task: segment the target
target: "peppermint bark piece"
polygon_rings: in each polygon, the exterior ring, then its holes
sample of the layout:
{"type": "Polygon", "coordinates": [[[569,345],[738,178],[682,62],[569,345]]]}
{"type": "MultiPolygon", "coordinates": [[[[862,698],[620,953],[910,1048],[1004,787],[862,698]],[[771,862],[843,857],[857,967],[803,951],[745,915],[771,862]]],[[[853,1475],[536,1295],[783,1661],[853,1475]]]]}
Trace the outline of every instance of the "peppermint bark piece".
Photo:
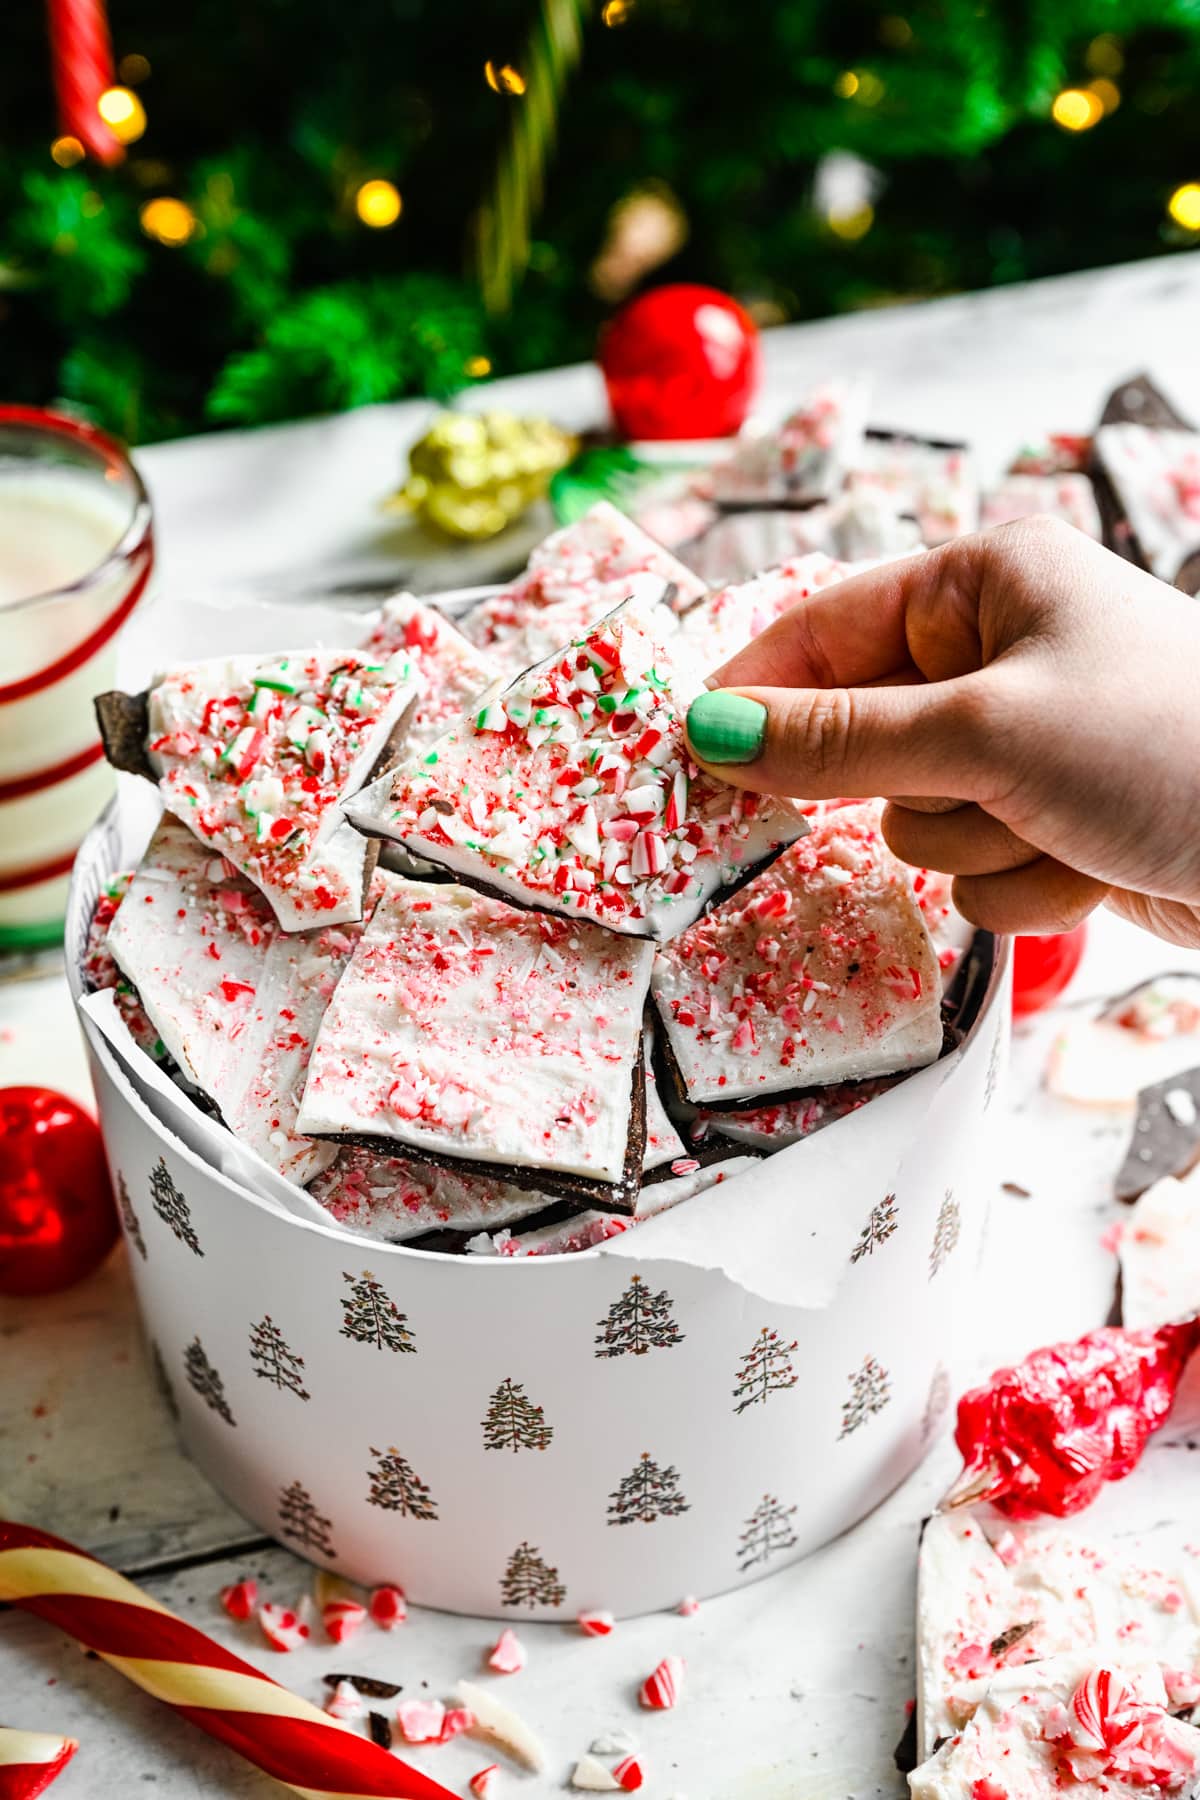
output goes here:
{"type": "Polygon", "coordinates": [[[999,485],[984,492],[981,506],[980,527],[985,530],[1038,515],[1050,515],[1064,520],[1097,541],[1103,537],[1103,527],[1092,483],[1085,474],[1074,472],[1049,474],[1008,474],[999,485]]]}
{"type": "MultiPolygon", "coordinates": [[[[610,503],[601,500],[574,523],[551,535],[533,551],[524,574],[496,595],[481,602],[462,622],[462,631],[473,645],[506,661],[510,668],[527,667],[537,656],[528,657],[529,639],[517,653],[523,660],[514,664],[512,645],[532,628],[539,613],[563,602],[572,602],[585,622],[577,629],[585,630],[617,606],[629,595],[631,578],[641,575],[655,578],[659,591],[669,590],[670,603],[681,611],[703,595],[705,585],[688,568],[610,503]]],[[[547,645],[543,655],[569,639],[561,636],[556,643],[547,645]]]]}
{"type": "Polygon", "coordinates": [[[1155,429],[1139,423],[1102,424],[1095,435],[1095,456],[1115,492],[1143,566],[1164,581],[1174,584],[1184,564],[1200,549],[1200,434],[1189,430],[1155,429]]]}
{"type": "Polygon", "coordinates": [[[667,1044],[688,1102],[722,1108],[745,1100],[915,1069],[935,1061],[942,1051],[941,980],[930,937],[905,871],[881,840],[879,802],[833,808],[816,819],[810,833],[743,889],[658,952],[651,986],[667,1044]]]}
{"type": "Polygon", "coordinates": [[[876,493],[890,497],[899,512],[916,520],[925,545],[937,545],[976,529],[979,517],[979,487],[967,445],[955,442],[921,438],[906,434],[875,429],[868,430],[859,459],[847,478],[848,489],[855,494],[876,493]]]}
{"type": "Polygon", "coordinates": [[[682,618],[679,629],[680,655],[686,654],[700,673],[705,675],[723,664],[799,602],[873,565],[844,563],[818,551],[794,558],[742,582],[726,586],[711,593],[682,618]]]}
{"type": "Polygon", "coordinates": [[[1151,1663],[1125,1661],[1129,1651],[1119,1647],[1114,1654],[1097,1658],[1068,1655],[995,1676],[968,1724],[908,1778],[912,1800],[1059,1800],[1064,1793],[1078,1800],[1195,1795],[1200,1777],[1200,1729],[1172,1715],[1173,1696],[1160,1668],[1151,1663]]]}
{"type": "Polygon", "coordinates": [[[1200,1160],[1200,1068],[1191,1068],[1138,1091],[1137,1112],[1126,1154],[1115,1181],[1115,1195],[1118,1200],[1133,1201],[1165,1177],[1184,1177],[1200,1160]]]}
{"type": "Polygon", "coordinates": [[[345,924],[289,934],[282,931],[263,895],[170,815],[165,813],[110,928],[107,948],[135,991],[162,1044],[186,1079],[210,1099],[233,1134],[283,1175],[302,1185],[332,1158],[330,1149],[299,1132],[296,1121],[307,1061],[319,1022],[357,937],[357,926],[345,924]]]}
{"type": "Polygon", "coordinates": [[[266,659],[242,656],[183,666],[164,674],[144,696],[104,694],[95,703],[110,762],[156,781],[166,807],[214,852],[224,855],[265,894],[283,928],[295,931],[361,919],[368,871],[365,848],[345,822],[343,802],[364,783],[416,695],[411,659],[404,651],[379,662],[355,652],[292,652],[266,659]]]}
{"type": "Polygon", "coordinates": [[[792,806],[733,788],[691,762],[683,732],[687,708],[700,683],[678,671],[652,609],[631,600],[604,618],[585,637],[537,665],[468,715],[423,755],[397,769],[385,801],[381,782],[350,805],[350,815],[361,830],[397,840],[409,851],[517,904],[596,921],[614,932],[665,940],[686,929],[723,888],[740,883],[808,828],[792,806]]]}
{"type": "Polygon", "coordinates": [[[329,1006],[314,1048],[300,1116],[300,1129],[451,1166],[518,1186],[613,1204],[632,1205],[640,1182],[644,1140],[643,1012],[653,951],[649,945],[589,926],[516,909],[470,889],[381,876],[383,895],[329,1006]]]}
{"type": "Polygon", "coordinates": [[[788,1147],[857,1110],[904,1078],[900,1075],[871,1080],[837,1084],[794,1099],[744,1111],[732,1112],[701,1108],[698,1117],[706,1139],[712,1134],[769,1152],[788,1147]]]}
{"type": "Polygon", "coordinates": [[[1151,1327],[1189,1316],[1200,1309],[1200,1172],[1194,1171],[1184,1179],[1166,1178],[1157,1181],[1142,1194],[1121,1230],[1118,1248],[1121,1276],[1121,1322],[1131,1328],[1151,1327]]]}
{"type": "Polygon", "coordinates": [[[370,661],[384,662],[398,654],[409,657],[418,697],[406,722],[404,748],[406,753],[425,748],[446,730],[480,693],[497,679],[501,671],[495,660],[477,649],[442,612],[406,593],[384,601],[378,623],[363,643],[362,652],[370,661]]]}
{"type": "Polygon", "coordinates": [[[336,1222],[367,1237],[392,1243],[405,1242],[431,1230],[489,1231],[504,1227],[542,1210],[550,1201],[550,1196],[487,1177],[402,1156],[386,1155],[358,1146],[339,1148],[330,1166],[317,1175],[310,1188],[313,1197],[327,1209],[336,1222]]]}
{"type": "Polygon", "coordinates": [[[814,391],[776,430],[744,436],[730,459],[712,469],[711,492],[718,506],[757,505],[772,502],[797,506],[829,498],[836,492],[860,454],[869,403],[869,387],[863,380],[828,384],[814,391]]]}

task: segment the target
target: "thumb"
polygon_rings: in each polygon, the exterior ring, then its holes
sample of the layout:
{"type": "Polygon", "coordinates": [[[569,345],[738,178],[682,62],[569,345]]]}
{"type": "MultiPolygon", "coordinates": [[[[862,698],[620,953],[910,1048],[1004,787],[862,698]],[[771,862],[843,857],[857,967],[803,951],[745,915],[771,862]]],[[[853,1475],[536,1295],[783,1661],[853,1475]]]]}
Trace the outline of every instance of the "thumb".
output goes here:
{"type": "Polygon", "coordinates": [[[749,687],[706,691],[692,703],[686,719],[691,753],[734,786],[813,800],[865,795],[890,798],[929,793],[960,801],[983,800],[988,784],[994,739],[986,721],[992,710],[978,674],[943,682],[827,689],[749,687]]]}

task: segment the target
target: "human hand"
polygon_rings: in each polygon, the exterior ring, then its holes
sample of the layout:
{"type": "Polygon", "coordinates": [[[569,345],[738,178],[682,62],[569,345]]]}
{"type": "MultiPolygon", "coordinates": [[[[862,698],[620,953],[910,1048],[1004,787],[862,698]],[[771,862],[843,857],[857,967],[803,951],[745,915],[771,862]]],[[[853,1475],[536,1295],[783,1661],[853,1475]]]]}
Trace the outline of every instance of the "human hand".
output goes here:
{"type": "Polygon", "coordinates": [[[1200,945],[1200,604],[1136,569],[1063,523],[1040,519],[1020,522],[867,572],[803,600],[708,679],[710,690],[689,709],[688,731],[692,753],[737,786],[810,799],[882,795],[884,837],[903,861],[953,874],[953,901],[969,920],[996,931],[1035,933],[1069,929],[1100,902],[1177,944],[1200,945]]]}

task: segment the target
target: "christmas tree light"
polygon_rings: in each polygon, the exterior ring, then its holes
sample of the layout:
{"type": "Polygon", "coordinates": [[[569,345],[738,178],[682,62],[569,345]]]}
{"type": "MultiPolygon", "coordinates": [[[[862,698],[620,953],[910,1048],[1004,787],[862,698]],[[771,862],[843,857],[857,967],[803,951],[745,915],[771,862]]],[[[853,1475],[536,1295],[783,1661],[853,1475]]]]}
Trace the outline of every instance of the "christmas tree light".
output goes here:
{"type": "Polygon", "coordinates": [[[60,167],[69,168],[74,166],[84,158],[85,150],[79,139],[70,135],[63,135],[54,139],[50,148],[51,159],[60,167]]]}
{"type": "Polygon", "coordinates": [[[1200,232],[1200,182],[1189,182],[1177,187],[1169,198],[1167,210],[1173,221],[1188,231],[1200,232]]]}
{"type": "Polygon", "coordinates": [[[1104,106],[1098,95],[1089,89],[1068,88],[1055,95],[1051,110],[1055,123],[1065,130],[1073,132],[1082,132],[1094,126],[1104,114],[1104,106]]]}
{"type": "Polygon", "coordinates": [[[96,104],[101,118],[121,144],[128,145],[141,138],[147,127],[146,111],[139,97],[128,87],[114,86],[103,91],[96,104]]]}
{"type": "Polygon", "coordinates": [[[169,197],[158,197],[148,202],[140,209],[139,220],[144,233],[166,247],[177,247],[187,243],[197,230],[198,221],[192,209],[183,201],[169,197]]]}
{"type": "Polygon", "coordinates": [[[359,187],[355,196],[355,210],[360,221],[369,227],[376,229],[388,228],[397,222],[403,210],[402,198],[396,186],[389,180],[377,178],[365,182],[359,187]]]}

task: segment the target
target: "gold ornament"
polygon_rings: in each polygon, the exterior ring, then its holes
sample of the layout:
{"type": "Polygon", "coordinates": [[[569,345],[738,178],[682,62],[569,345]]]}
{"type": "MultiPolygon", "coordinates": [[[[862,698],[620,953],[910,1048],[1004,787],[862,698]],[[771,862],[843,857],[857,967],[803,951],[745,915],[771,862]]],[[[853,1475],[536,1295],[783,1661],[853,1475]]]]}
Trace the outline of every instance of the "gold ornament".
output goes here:
{"type": "Polygon", "coordinates": [[[550,479],[575,454],[576,440],[546,419],[518,417],[507,412],[495,411],[484,413],[448,412],[441,414],[409,451],[409,474],[402,488],[385,503],[388,510],[407,511],[450,537],[483,541],[500,533],[546,492],[550,479]]]}

